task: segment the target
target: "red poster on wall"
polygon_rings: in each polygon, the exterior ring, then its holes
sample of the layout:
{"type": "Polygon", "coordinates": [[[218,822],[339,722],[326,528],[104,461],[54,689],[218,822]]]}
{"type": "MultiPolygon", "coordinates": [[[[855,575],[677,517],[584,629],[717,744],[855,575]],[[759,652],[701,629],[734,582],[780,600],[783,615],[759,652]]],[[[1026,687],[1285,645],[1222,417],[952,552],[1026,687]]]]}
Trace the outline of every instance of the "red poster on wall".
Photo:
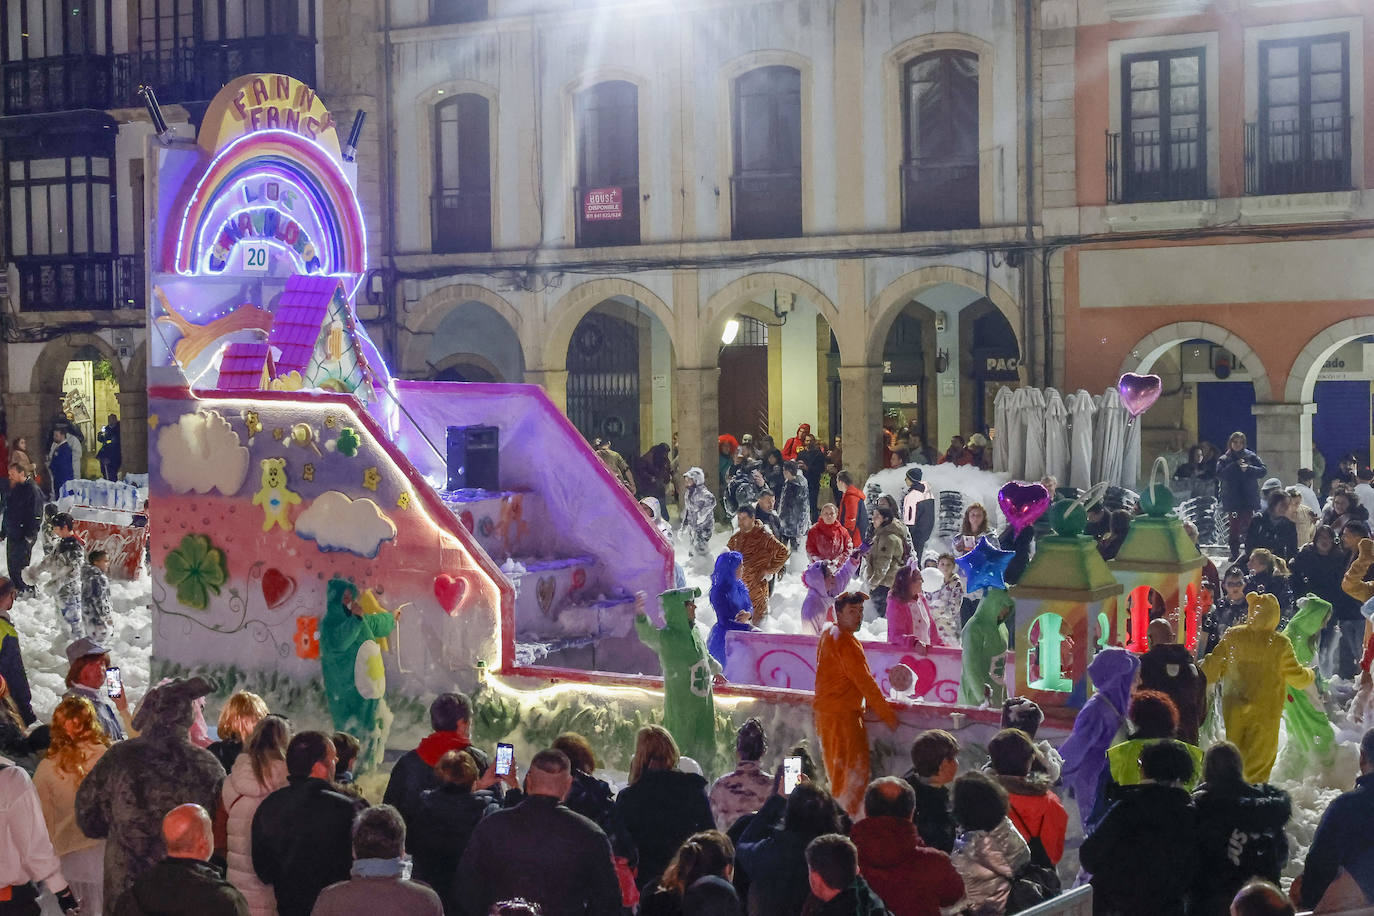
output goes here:
{"type": "Polygon", "coordinates": [[[623,201],[622,188],[618,187],[589,189],[584,195],[584,220],[589,221],[618,220],[623,218],[623,201]]]}

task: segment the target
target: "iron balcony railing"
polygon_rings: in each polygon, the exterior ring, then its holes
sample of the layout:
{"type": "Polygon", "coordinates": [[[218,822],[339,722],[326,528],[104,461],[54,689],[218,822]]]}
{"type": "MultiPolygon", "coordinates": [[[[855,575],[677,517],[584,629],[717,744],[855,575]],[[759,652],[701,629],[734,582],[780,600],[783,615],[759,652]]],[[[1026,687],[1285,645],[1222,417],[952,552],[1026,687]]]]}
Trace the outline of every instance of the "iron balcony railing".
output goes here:
{"type": "Polygon", "coordinates": [[[4,99],[4,114],[9,116],[84,109],[104,110],[111,107],[112,60],[109,56],[74,55],[39,58],[8,62],[3,65],[4,99]]]}
{"type": "Polygon", "coordinates": [[[584,206],[586,193],[593,188],[574,187],[572,192],[576,229],[576,247],[601,247],[625,245],[638,245],[640,241],[640,214],[639,185],[635,183],[619,185],[621,193],[621,214],[618,218],[602,219],[589,218],[584,206]]]}
{"type": "Polygon", "coordinates": [[[491,196],[489,191],[446,191],[431,196],[432,246],[434,251],[444,253],[491,251],[491,196]]]}
{"type": "Polygon", "coordinates": [[[1323,118],[1246,122],[1245,157],[1246,193],[1250,195],[1269,195],[1348,190],[1352,185],[1351,156],[1352,119],[1349,115],[1323,118]]]}
{"type": "Polygon", "coordinates": [[[943,230],[974,228],[979,227],[979,168],[976,159],[925,159],[905,160],[901,166],[902,190],[902,227],[904,231],[943,230]]]}
{"type": "Polygon", "coordinates": [[[143,255],[68,255],[64,256],[22,257],[13,259],[19,278],[19,307],[22,312],[72,311],[110,311],[124,309],[142,309],[145,304],[143,255]]]}
{"type": "Polygon", "coordinates": [[[1117,203],[1201,199],[1207,197],[1206,156],[1202,133],[1195,127],[1173,129],[1166,134],[1160,131],[1112,132],[1107,132],[1106,166],[1109,203],[1117,203]]]}
{"type": "Polygon", "coordinates": [[[732,238],[737,239],[791,238],[802,236],[802,177],[799,169],[773,172],[757,172],[731,176],[732,238]]]}

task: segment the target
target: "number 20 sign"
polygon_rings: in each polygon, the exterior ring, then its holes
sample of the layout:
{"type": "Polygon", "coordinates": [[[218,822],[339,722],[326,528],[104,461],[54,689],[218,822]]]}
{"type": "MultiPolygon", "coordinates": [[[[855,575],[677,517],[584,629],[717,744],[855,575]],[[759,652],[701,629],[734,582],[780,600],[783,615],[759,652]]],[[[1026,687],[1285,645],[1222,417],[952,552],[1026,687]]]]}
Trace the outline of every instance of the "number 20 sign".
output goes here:
{"type": "Polygon", "coordinates": [[[269,268],[269,246],[262,243],[241,243],[239,247],[242,252],[242,267],[243,271],[266,272],[269,268]]]}

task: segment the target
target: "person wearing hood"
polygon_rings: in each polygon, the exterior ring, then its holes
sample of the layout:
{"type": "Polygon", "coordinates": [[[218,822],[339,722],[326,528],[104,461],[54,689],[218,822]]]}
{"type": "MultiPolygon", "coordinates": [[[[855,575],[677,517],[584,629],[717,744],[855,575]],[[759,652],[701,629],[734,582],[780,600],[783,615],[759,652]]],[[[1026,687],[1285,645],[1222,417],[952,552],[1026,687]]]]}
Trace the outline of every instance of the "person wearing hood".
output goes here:
{"type": "Polygon", "coordinates": [[[93,767],[76,792],[75,807],[77,824],[88,837],[105,840],[104,900],[117,901],[138,876],[154,866],[166,853],[162,832],[162,818],[174,808],[189,801],[215,811],[225,773],[218,760],[207,751],[192,744],[188,736],[194,716],[193,701],[215,691],[215,682],[201,676],[187,680],[175,678],[149,690],[132,722],[139,736],[113,744],[93,767]]]}
{"type": "Polygon", "coordinates": [[[801,474],[798,463],[794,460],[784,461],[783,468],[784,479],[778,503],[778,509],[784,542],[792,553],[796,553],[802,538],[806,536],[811,518],[809,485],[806,477],[801,474]]]}
{"type": "Polygon", "coordinates": [[[911,467],[906,471],[907,491],[903,498],[902,507],[902,520],[908,529],[914,555],[919,557],[924,555],[926,545],[933,531],[936,518],[936,503],[927,486],[923,481],[923,473],[919,467],[911,467]]]}
{"type": "Polygon", "coordinates": [[[861,555],[853,552],[847,559],[837,565],[829,561],[817,560],[808,566],[801,577],[807,591],[801,610],[802,620],[807,632],[818,636],[828,623],[834,620],[834,602],[836,597],[845,591],[860,565],[861,555]]]}
{"type": "Polygon", "coordinates": [[[1141,656],[1140,689],[1160,691],[1170,697],[1178,711],[1178,738],[1191,745],[1198,745],[1198,733],[1206,713],[1207,680],[1195,664],[1193,654],[1184,646],[1176,643],[1172,624],[1166,618],[1158,618],[1149,622],[1147,630],[1148,651],[1141,656]]]}
{"type": "Polygon", "coordinates": [[[826,503],[821,509],[816,523],[809,528],[806,537],[806,552],[810,562],[823,561],[838,565],[844,562],[851,554],[855,545],[847,529],[840,524],[838,510],[834,503],[826,503]]]}
{"type": "MultiPolygon", "coordinates": [[[[1325,709],[1317,683],[1303,689],[1288,686],[1283,716],[1289,743],[1320,764],[1330,764],[1336,746],[1334,729],[1325,709]]],[[[1298,610],[1281,631],[1291,642],[1298,664],[1309,666],[1314,665],[1321,635],[1332,614],[1332,604],[1309,593],[1297,601],[1298,610]]]]}
{"type": "Polygon", "coordinates": [[[415,749],[404,753],[393,766],[383,797],[383,802],[397,808],[409,823],[418,814],[420,798],[424,791],[437,787],[438,781],[434,767],[447,752],[454,750],[471,750],[480,773],[487,771],[488,755],[470,743],[472,704],[470,699],[461,692],[440,693],[430,705],[429,712],[432,730],[415,749]]]}
{"type": "Polygon", "coordinates": [[[1020,729],[1010,728],[999,731],[988,744],[990,774],[1009,794],[1008,816],[1030,849],[1032,864],[1051,869],[1056,867],[1063,855],[1068,821],[1067,811],[1051,788],[1051,782],[1047,774],[1033,770],[1038,752],[1030,737],[1020,729]]]}
{"type": "Polygon", "coordinates": [[[811,894],[802,910],[802,916],[890,916],[890,912],[859,872],[857,849],[850,839],[840,834],[827,834],[812,840],[805,852],[811,894]]]}
{"type": "Polygon", "coordinates": [[[953,812],[960,829],[950,859],[964,881],[966,894],[959,911],[980,916],[999,916],[1005,911],[1017,873],[1031,861],[1030,849],[1008,817],[1009,799],[1006,790],[984,773],[970,772],[958,777],[953,784],[953,812]]]}
{"type": "MultiPolygon", "coordinates": [[[[638,500],[641,512],[672,551],[674,543],[674,534],[671,524],[666,520],[659,500],[651,495],[638,500]]],[[[674,572],[674,586],[678,588],[686,586],[685,572],[674,556],[673,568],[674,572]]]]}
{"type": "Polygon", "coordinates": [[[1005,622],[1014,611],[1014,603],[1005,589],[988,587],[974,613],[962,630],[960,641],[962,648],[962,674],[960,688],[960,703],[974,707],[990,704],[1000,708],[1005,692],[1003,664],[1009,643],[1009,639],[1005,622]]]}
{"type": "Polygon", "coordinates": [[[1203,762],[1204,782],[1191,794],[1196,811],[1198,868],[1196,879],[1190,893],[1189,916],[1227,916],[1231,899],[1248,880],[1259,877],[1277,884],[1289,857],[1285,827],[1291,815],[1291,801],[1287,793],[1269,784],[1252,785],[1244,780],[1241,751],[1228,740],[1209,747],[1203,762]]]}
{"type": "Polygon", "coordinates": [[[798,427],[795,435],[786,440],[781,451],[782,459],[790,461],[797,460],[799,454],[806,446],[807,440],[811,433],[811,424],[802,422],[798,427]]]}
{"type": "Polygon", "coordinates": [[[780,572],[790,555],[786,547],[756,520],[756,513],[752,507],[742,505],[736,513],[738,530],[727,542],[728,549],[742,556],[741,577],[748,590],[752,607],[752,621],[755,626],[759,625],[768,612],[768,580],[780,572]]]}
{"type": "Polygon", "coordinates": [[[385,711],[383,674],[372,676],[363,674],[374,669],[384,672],[379,640],[388,636],[399,620],[400,612],[366,613],[358,587],[351,581],[335,575],[326,586],[326,613],[320,624],[320,648],[321,670],[334,728],[354,735],[363,744],[358,763],[364,768],[381,764],[389,718],[385,711]]]}
{"type": "Polygon", "coordinates": [[[1314,681],[1314,671],[1299,664],[1289,638],[1277,632],[1280,616],[1279,603],[1275,596],[1251,593],[1246,595],[1250,611],[1248,623],[1230,628],[1214,651],[1202,661],[1202,670],[1210,682],[1221,682],[1222,710],[1227,738],[1240,748],[1245,760],[1245,777],[1248,782],[1267,782],[1277,755],[1280,723],[1288,686],[1304,689],[1314,681]]]}
{"type": "Polygon", "coordinates": [[[705,485],[704,473],[698,466],[689,468],[682,476],[687,485],[684,496],[684,506],[681,526],[690,533],[690,556],[709,556],[709,540],[713,532],[716,497],[705,485]]]}
{"type": "Polygon", "coordinates": [[[1193,772],[1194,758],[1179,741],[1165,741],[1147,746],[1140,753],[1143,783],[1123,789],[1121,798],[1108,809],[1094,831],[1085,838],[1080,849],[1080,864],[1092,877],[1094,913],[1124,916],[1183,916],[1198,866],[1196,812],[1188,792],[1183,786],[1193,772]]]}
{"type": "Polygon", "coordinates": [[[945,852],[927,847],[918,834],[913,819],[916,808],[916,796],[910,785],[898,777],[883,777],[870,783],[864,797],[864,818],[853,826],[850,836],[857,849],[859,869],[870,885],[895,916],[939,916],[942,908],[951,907],[964,897],[965,888],[963,880],[945,852]]]}
{"type": "Polygon", "coordinates": [[[636,595],[635,629],[639,639],[659,656],[664,682],[664,725],[685,754],[708,768],[713,766],[716,753],[715,732],[715,712],[712,689],[715,683],[723,683],[720,663],[708,653],[695,624],[697,599],[702,595],[699,588],[684,588],[664,592],[658,597],[663,610],[664,626],[660,629],[653,624],[645,610],[646,597],[642,592],[636,595]]]}
{"type": "Polygon", "coordinates": [[[718,556],[712,573],[709,599],[717,619],[709,632],[707,644],[709,653],[722,667],[725,662],[726,633],[731,630],[751,630],[752,609],[751,596],[741,577],[743,558],[739,551],[727,550],[718,556]]]}
{"type": "Polygon", "coordinates": [[[660,504],[666,501],[667,490],[672,481],[672,468],[669,454],[671,449],[667,443],[660,442],[652,447],[636,461],[633,471],[638,496],[655,498],[660,504]]]}
{"type": "Polygon", "coordinates": [[[1110,647],[1098,653],[1088,665],[1088,676],[1095,689],[1076,717],[1071,735],[1060,747],[1063,763],[1060,775],[1064,785],[1077,800],[1082,826],[1087,830],[1098,795],[1099,785],[1107,766],[1107,752],[1126,725],[1126,713],[1139,666],[1139,659],[1127,650],[1119,647],[1110,647]]]}
{"type": "Polygon", "coordinates": [[[845,592],[835,599],[836,622],[827,626],[818,641],[815,688],[813,703],[816,732],[821,742],[825,767],[835,799],[851,816],[858,814],[870,771],[870,748],[864,718],[866,704],[868,713],[879,716],[894,732],[898,724],[897,714],[874,679],[862,646],[854,635],[862,623],[864,605],[869,597],[861,592],[845,592]]]}
{"type": "Polygon", "coordinates": [[[252,860],[252,824],[255,813],[268,795],[287,785],[286,753],[291,737],[291,726],[283,717],[269,715],[260,720],[248,737],[244,749],[233,763],[223,785],[221,802],[227,814],[227,875],[230,882],[244,895],[253,916],[277,916],[276,898],[272,890],[258,879],[252,860]]]}

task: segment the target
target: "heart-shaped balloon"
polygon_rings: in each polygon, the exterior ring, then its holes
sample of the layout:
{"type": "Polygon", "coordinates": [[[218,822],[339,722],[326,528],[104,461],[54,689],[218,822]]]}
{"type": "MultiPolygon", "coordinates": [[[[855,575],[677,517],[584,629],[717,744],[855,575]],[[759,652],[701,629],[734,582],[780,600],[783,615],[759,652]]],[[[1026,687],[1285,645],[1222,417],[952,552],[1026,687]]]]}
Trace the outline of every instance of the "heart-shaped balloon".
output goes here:
{"type": "Polygon", "coordinates": [[[294,579],[276,568],[268,568],[264,573],[262,581],[262,589],[264,598],[269,609],[274,609],[280,606],[290,599],[296,590],[296,583],[294,579]]]}
{"type": "Polygon", "coordinates": [[[1157,374],[1141,375],[1127,372],[1120,377],[1117,388],[1126,409],[1133,418],[1138,417],[1151,407],[1159,398],[1162,392],[1162,380],[1157,374]]]}
{"type": "Polygon", "coordinates": [[[1048,509],[1051,503],[1051,496],[1047,489],[1039,483],[1027,484],[1012,481],[1004,485],[998,492],[997,500],[999,506],[1013,531],[1018,533],[1036,522],[1048,509]]]}
{"type": "Polygon", "coordinates": [[[451,616],[457,612],[466,594],[467,588],[467,581],[461,577],[457,577],[444,573],[434,577],[434,594],[441,607],[451,616]]]}

